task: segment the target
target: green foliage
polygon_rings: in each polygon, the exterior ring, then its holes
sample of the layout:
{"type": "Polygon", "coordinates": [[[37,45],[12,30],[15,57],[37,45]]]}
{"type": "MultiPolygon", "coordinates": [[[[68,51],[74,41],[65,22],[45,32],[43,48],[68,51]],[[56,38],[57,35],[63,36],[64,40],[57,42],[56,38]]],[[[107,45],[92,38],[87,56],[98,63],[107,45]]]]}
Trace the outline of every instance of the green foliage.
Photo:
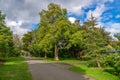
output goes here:
{"type": "Polygon", "coordinates": [[[0,10],[0,56],[6,57],[10,55],[11,52],[12,54],[13,46],[12,33],[9,28],[5,25],[4,21],[5,17],[5,16],[0,10]]]}
{"type": "Polygon", "coordinates": [[[110,54],[105,56],[103,59],[104,64],[107,66],[108,66],[112,67],[116,70],[112,73],[118,76],[120,76],[120,53],[112,53],[110,54]]]}
{"type": "Polygon", "coordinates": [[[5,15],[5,13],[4,15],[0,9],[0,22],[4,23],[5,15]]]}
{"type": "MultiPolygon", "coordinates": [[[[62,57],[71,57],[86,59],[91,59],[92,63],[88,63],[93,66],[96,66],[100,68],[102,64],[107,64],[107,61],[104,62],[103,57],[107,55],[104,54],[105,51],[111,49],[107,47],[109,46],[109,45],[113,47],[112,49],[120,49],[119,34],[115,35],[118,39],[118,41],[113,41],[108,32],[105,31],[104,28],[100,28],[96,27],[97,25],[97,19],[95,18],[91,15],[91,18],[84,22],[83,25],[75,24],[70,23],[66,15],[67,14],[67,10],[60,7],[61,6],[53,3],[50,3],[47,10],[43,10],[39,13],[41,21],[40,19],[40,21],[38,29],[34,30],[31,32],[26,33],[22,39],[23,43],[23,49],[29,51],[31,54],[41,56],[45,56],[47,55],[53,57],[53,54],[56,60],[59,60],[59,56],[62,57]]],[[[118,68],[119,64],[119,61],[115,60],[115,64],[111,61],[114,66],[111,66],[118,68]]],[[[108,54],[109,57],[109,55],[113,58],[111,60],[115,58],[115,57],[116,56],[108,54]]]]}
{"type": "Polygon", "coordinates": [[[24,59],[19,57],[14,57],[10,58],[4,58],[6,61],[5,65],[1,66],[0,67],[0,80],[32,80],[32,78],[30,72],[28,68],[28,66],[24,59]]]}
{"type": "MultiPolygon", "coordinates": [[[[42,10],[40,13],[41,20],[39,26],[39,28],[34,32],[31,32],[33,33],[29,35],[33,35],[35,33],[35,37],[31,39],[25,40],[25,38],[27,38],[26,34],[24,38],[23,36],[23,40],[24,44],[26,43],[26,44],[25,48],[26,47],[31,45],[31,48],[33,48],[33,46],[37,48],[36,49],[38,52],[49,53],[50,50],[54,50],[52,49],[56,46],[54,45],[58,46],[56,48],[58,49],[65,48],[68,42],[68,40],[70,37],[72,31],[71,30],[72,26],[73,27],[71,23],[69,22],[67,17],[65,16],[67,12],[66,13],[66,9],[62,9],[59,5],[51,3],[51,4],[48,5],[48,10],[42,10]],[[31,44],[27,43],[28,42],[29,42],[32,43],[28,40],[32,40],[33,43],[31,44]],[[26,42],[24,41],[28,41],[26,42]],[[37,46],[34,46],[35,45],[37,46]]],[[[30,36],[29,37],[30,39],[30,36]]]]}
{"type": "Polygon", "coordinates": [[[78,46],[77,47],[79,46],[81,49],[83,45],[84,36],[83,35],[85,31],[84,30],[80,30],[71,35],[71,38],[70,38],[68,47],[74,46],[74,47],[78,46]]]}
{"type": "Polygon", "coordinates": [[[120,33],[116,33],[118,34],[114,34],[114,35],[120,42],[120,33]]]}
{"type": "Polygon", "coordinates": [[[120,80],[118,76],[113,75],[107,72],[93,68],[88,67],[85,65],[77,65],[72,67],[69,69],[78,73],[86,75],[96,79],[97,80],[120,80]]]}
{"type": "Polygon", "coordinates": [[[24,37],[22,39],[23,45],[23,49],[27,50],[29,45],[31,44],[32,40],[32,33],[30,32],[26,33],[28,34],[24,34],[24,37]]]}
{"type": "Polygon", "coordinates": [[[96,21],[97,19],[92,16],[91,17],[90,19],[85,22],[84,22],[82,26],[73,24],[71,24],[66,16],[67,11],[66,9],[62,9],[59,5],[52,3],[48,5],[48,9],[47,10],[43,10],[39,13],[41,18],[40,23],[38,29],[28,33],[24,35],[23,40],[22,38],[23,42],[24,48],[28,48],[26,50],[30,51],[31,52],[40,52],[44,54],[45,53],[49,53],[50,51],[54,52],[55,55],[58,55],[59,50],[68,49],[66,50],[72,49],[73,53],[74,54],[78,57],[86,55],[91,55],[89,56],[99,60],[99,58],[103,50],[105,50],[107,45],[111,42],[110,41],[109,33],[107,33],[104,29],[100,28],[96,28],[95,26],[97,25],[96,21]]]}

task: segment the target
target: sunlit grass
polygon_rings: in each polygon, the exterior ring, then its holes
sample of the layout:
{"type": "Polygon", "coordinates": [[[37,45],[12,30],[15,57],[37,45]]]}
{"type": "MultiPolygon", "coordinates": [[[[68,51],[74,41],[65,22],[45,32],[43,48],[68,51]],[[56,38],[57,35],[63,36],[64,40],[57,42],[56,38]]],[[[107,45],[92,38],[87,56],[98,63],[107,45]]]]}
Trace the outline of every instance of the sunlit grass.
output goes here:
{"type": "Polygon", "coordinates": [[[60,58],[60,60],[59,61],[55,61],[54,58],[44,58],[39,57],[35,58],[38,59],[48,62],[55,62],[68,63],[84,63],[88,61],[83,61],[79,59],[73,58],[60,58]]]}
{"type": "Polygon", "coordinates": [[[97,80],[120,80],[117,76],[111,74],[102,70],[97,69],[88,67],[85,65],[75,65],[77,66],[73,66],[69,69],[76,72],[82,74],[92,77],[97,80]]]}
{"type": "Polygon", "coordinates": [[[74,65],[69,69],[69,70],[82,74],[93,78],[97,80],[120,80],[119,78],[117,78],[119,77],[114,75],[99,69],[91,67],[88,67],[86,64],[91,60],[85,61],[79,59],[71,58],[66,59],[68,58],[63,58],[58,61],[56,61],[52,58],[46,58],[48,59],[42,58],[38,58],[38,59],[49,62],[59,62],[66,63],[70,64],[69,63],[74,65]],[[78,64],[73,64],[76,63],[78,64]],[[82,63],[84,64],[81,64],[82,63]]]}
{"type": "Polygon", "coordinates": [[[32,79],[31,75],[28,69],[28,65],[27,64],[23,58],[17,57],[19,58],[7,58],[6,61],[5,65],[1,66],[0,67],[0,80],[32,80],[32,79]]]}

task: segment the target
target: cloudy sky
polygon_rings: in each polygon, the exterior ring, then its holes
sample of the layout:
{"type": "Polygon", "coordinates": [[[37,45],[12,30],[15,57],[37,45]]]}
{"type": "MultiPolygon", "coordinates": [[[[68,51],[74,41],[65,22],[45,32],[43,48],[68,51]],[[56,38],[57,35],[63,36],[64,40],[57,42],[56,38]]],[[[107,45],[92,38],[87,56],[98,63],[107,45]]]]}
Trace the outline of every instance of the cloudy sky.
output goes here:
{"type": "Polygon", "coordinates": [[[85,21],[90,17],[91,13],[98,19],[99,26],[105,27],[104,28],[108,31],[112,33],[112,34],[120,32],[120,0],[1,0],[0,3],[0,10],[2,10],[6,15],[6,24],[10,27],[14,34],[17,34],[21,36],[28,31],[30,31],[35,28],[36,28],[38,23],[40,22],[40,18],[38,13],[43,9],[47,9],[47,5],[52,2],[56,3],[60,5],[62,6],[60,7],[66,8],[68,11],[67,15],[70,21],[73,22],[74,22],[75,19],[79,19],[81,23],[85,21]]]}

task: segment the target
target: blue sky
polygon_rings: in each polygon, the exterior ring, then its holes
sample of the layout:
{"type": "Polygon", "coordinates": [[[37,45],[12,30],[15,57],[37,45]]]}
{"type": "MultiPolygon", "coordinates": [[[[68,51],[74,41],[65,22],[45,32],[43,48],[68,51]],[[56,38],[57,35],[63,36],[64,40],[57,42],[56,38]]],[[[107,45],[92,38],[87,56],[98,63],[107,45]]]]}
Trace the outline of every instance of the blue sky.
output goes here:
{"type": "Polygon", "coordinates": [[[107,0],[106,2],[102,2],[99,0],[98,1],[97,3],[93,3],[93,4],[87,7],[83,7],[82,10],[82,14],[78,15],[74,13],[71,12],[66,15],[69,17],[71,17],[71,22],[72,20],[75,21],[73,20],[78,19],[82,22],[79,23],[81,23],[87,20],[87,18],[88,20],[91,14],[93,14],[93,16],[94,16],[99,19],[97,20],[99,24],[97,27],[101,26],[105,28],[106,30],[107,31],[111,33],[111,36],[113,36],[113,34],[118,33],[120,32],[120,0],[107,0]]]}
{"type": "MultiPolygon", "coordinates": [[[[113,22],[120,23],[120,0],[115,0],[112,2],[106,2],[99,5],[103,5],[107,8],[103,11],[105,12],[102,12],[101,16],[100,14],[101,19],[100,22],[104,23],[113,22]]],[[[67,16],[70,17],[76,17],[74,18],[78,19],[82,21],[86,21],[87,15],[89,11],[93,11],[94,12],[98,5],[96,4],[98,3],[95,3],[89,7],[86,8],[86,7],[82,9],[84,13],[80,15],[77,15],[71,12],[69,15],[69,12],[67,16]]],[[[92,14],[95,15],[95,13],[92,14]]]]}
{"type": "Polygon", "coordinates": [[[111,35],[115,34],[120,32],[120,0],[1,0],[0,5],[0,10],[2,10],[6,15],[6,24],[10,27],[14,34],[17,34],[21,36],[25,33],[32,30],[37,28],[38,23],[40,22],[40,18],[38,13],[43,9],[47,9],[47,5],[52,2],[56,3],[57,4],[61,5],[61,7],[66,8],[68,12],[67,15],[69,20],[73,23],[76,19],[80,20],[81,25],[82,23],[83,22],[90,18],[90,16],[92,13],[94,17],[98,18],[97,23],[98,21],[99,25],[95,27],[97,27],[101,26],[105,28],[106,31],[111,32],[111,35]]]}

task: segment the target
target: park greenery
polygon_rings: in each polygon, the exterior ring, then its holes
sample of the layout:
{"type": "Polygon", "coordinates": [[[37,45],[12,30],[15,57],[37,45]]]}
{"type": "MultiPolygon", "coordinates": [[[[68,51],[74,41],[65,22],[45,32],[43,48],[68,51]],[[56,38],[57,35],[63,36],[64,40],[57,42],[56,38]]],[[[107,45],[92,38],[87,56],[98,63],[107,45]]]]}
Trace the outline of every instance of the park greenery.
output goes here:
{"type": "Polygon", "coordinates": [[[28,68],[28,65],[26,61],[25,63],[25,60],[23,58],[19,57],[10,57],[5,59],[6,61],[5,65],[1,66],[0,67],[0,80],[32,80],[32,77],[28,68]]]}
{"type": "Polygon", "coordinates": [[[0,10],[0,57],[4,58],[9,57],[11,57],[20,56],[22,51],[27,52],[29,52],[31,56],[43,57],[48,58],[52,58],[57,61],[64,58],[71,59],[71,58],[78,59],[81,61],[85,61],[85,63],[84,64],[88,67],[86,68],[93,67],[94,67],[107,72],[114,75],[119,76],[120,76],[120,51],[119,53],[120,47],[120,35],[119,33],[114,35],[117,39],[118,40],[115,40],[111,37],[109,32],[105,31],[105,30],[102,26],[96,27],[98,25],[97,21],[97,17],[96,19],[91,13],[91,18],[87,20],[81,25],[79,24],[79,20],[76,20],[75,23],[71,23],[68,19],[67,15],[67,11],[65,8],[61,8],[60,5],[52,3],[48,5],[48,9],[47,10],[43,10],[39,13],[40,17],[40,22],[37,29],[34,30],[25,34],[24,35],[22,38],[22,42],[18,35],[13,35],[9,28],[6,25],[4,19],[5,21],[5,16],[0,10]]]}
{"type": "Polygon", "coordinates": [[[12,37],[12,33],[9,28],[5,25],[4,18],[5,20],[5,16],[0,10],[0,56],[7,57],[13,54],[9,54],[13,52],[13,44],[12,37]]]}
{"type": "Polygon", "coordinates": [[[120,77],[120,54],[118,50],[120,49],[119,45],[120,41],[120,37],[119,33],[114,35],[119,40],[115,40],[111,37],[109,32],[105,31],[106,30],[102,27],[101,26],[97,27],[97,20],[91,13],[91,18],[82,23],[84,24],[82,25],[79,24],[79,20],[76,20],[74,24],[71,23],[68,19],[66,15],[67,14],[67,10],[63,8],[60,7],[60,5],[54,4],[52,3],[48,5],[48,9],[46,10],[42,10],[39,14],[41,19],[39,24],[38,29],[31,31],[24,35],[22,39],[23,43],[23,49],[29,51],[33,57],[34,56],[45,57],[45,58],[50,57],[55,59],[53,60],[58,60],[61,58],[75,58],[89,61],[88,66],[93,67],[97,67],[100,69],[110,66],[109,67],[115,68],[113,73],[118,76],[119,75],[120,77]]]}

